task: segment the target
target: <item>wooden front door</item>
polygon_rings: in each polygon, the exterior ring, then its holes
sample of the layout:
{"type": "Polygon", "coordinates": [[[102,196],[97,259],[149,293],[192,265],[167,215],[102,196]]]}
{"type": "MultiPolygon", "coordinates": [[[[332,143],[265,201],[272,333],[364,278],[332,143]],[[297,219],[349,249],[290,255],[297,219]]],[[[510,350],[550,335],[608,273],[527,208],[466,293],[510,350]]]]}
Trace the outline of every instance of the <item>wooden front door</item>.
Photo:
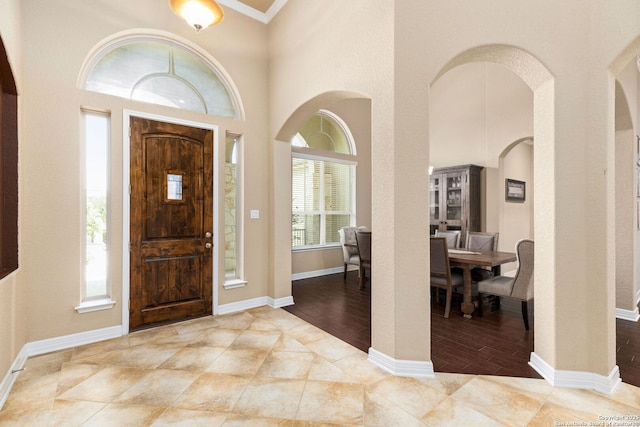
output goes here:
{"type": "Polygon", "coordinates": [[[185,126],[132,117],[130,132],[130,310],[129,327],[133,329],[162,322],[174,321],[212,313],[212,287],[213,165],[213,131],[185,126]]]}

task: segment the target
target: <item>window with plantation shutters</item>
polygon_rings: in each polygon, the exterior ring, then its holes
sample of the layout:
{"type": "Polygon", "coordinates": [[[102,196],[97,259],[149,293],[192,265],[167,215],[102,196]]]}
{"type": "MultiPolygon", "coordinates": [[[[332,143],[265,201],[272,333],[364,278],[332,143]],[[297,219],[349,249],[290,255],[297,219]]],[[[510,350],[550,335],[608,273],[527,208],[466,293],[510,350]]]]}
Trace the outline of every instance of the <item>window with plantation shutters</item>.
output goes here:
{"type": "Polygon", "coordinates": [[[293,152],[292,165],[292,248],[303,248],[339,244],[338,230],[345,226],[350,226],[354,222],[355,190],[355,163],[340,156],[335,156],[335,152],[351,154],[352,143],[348,133],[343,130],[345,125],[340,123],[326,112],[320,112],[307,122],[293,140],[293,144],[297,149],[293,152]],[[317,154],[319,149],[327,152],[326,156],[317,154]],[[309,152],[305,152],[305,148],[310,148],[309,152]]]}

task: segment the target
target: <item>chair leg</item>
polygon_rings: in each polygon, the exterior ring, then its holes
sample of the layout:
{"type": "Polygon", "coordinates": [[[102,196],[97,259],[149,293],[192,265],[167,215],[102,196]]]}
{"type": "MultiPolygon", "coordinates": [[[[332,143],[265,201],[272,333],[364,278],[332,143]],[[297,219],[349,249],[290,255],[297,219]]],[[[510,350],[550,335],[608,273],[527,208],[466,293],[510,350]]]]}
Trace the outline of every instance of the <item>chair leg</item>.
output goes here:
{"type": "Polygon", "coordinates": [[[483,294],[479,293],[478,294],[478,303],[479,301],[478,308],[478,313],[479,317],[482,317],[483,315],[483,294]]]}
{"type": "Polygon", "coordinates": [[[365,274],[364,269],[361,265],[359,268],[359,286],[360,288],[364,288],[365,274]]]}
{"type": "Polygon", "coordinates": [[[444,316],[445,318],[449,318],[450,311],[451,305],[452,293],[452,289],[450,286],[446,291],[446,296],[445,311],[444,316]]]}
{"type": "Polygon", "coordinates": [[[347,275],[347,271],[348,265],[346,262],[344,265],[344,280],[346,280],[347,275]]]}
{"type": "Polygon", "coordinates": [[[521,303],[523,320],[524,322],[525,328],[528,332],[529,328],[528,313],[528,310],[527,301],[522,301],[521,303]]]}

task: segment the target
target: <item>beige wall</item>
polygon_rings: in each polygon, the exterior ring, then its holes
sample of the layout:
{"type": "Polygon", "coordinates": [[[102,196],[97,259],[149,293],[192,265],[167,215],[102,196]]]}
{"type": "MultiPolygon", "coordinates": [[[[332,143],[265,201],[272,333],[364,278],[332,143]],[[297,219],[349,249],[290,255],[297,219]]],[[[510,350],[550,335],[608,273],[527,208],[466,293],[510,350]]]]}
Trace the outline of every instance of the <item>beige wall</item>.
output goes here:
{"type": "MultiPolygon", "coordinates": [[[[0,296],[18,301],[13,315],[1,314],[16,323],[15,334],[0,335],[0,344],[19,348],[22,343],[117,325],[121,323],[120,254],[117,249],[112,267],[115,309],[80,316],[72,309],[79,303],[81,265],[79,108],[85,106],[112,112],[112,194],[116,213],[121,206],[122,144],[122,111],[126,108],[214,124],[244,136],[244,210],[260,209],[260,220],[245,220],[246,287],[220,293],[220,304],[268,295],[276,299],[290,295],[291,260],[290,237],[290,148],[285,142],[306,115],[342,99],[368,99],[371,106],[371,225],[376,235],[373,245],[376,281],[385,284],[372,290],[372,346],[396,360],[428,361],[430,357],[428,270],[423,267],[428,255],[428,200],[425,188],[432,142],[440,119],[430,117],[432,86],[441,74],[464,63],[500,63],[522,78],[533,92],[533,118],[523,110],[500,110],[513,100],[495,103],[499,110],[487,110],[487,133],[484,139],[486,167],[509,144],[519,138],[528,126],[535,141],[534,194],[536,256],[535,353],[554,369],[592,372],[607,376],[615,365],[615,174],[604,172],[615,169],[614,79],[640,49],[640,4],[635,0],[619,0],[614,8],[607,2],[594,0],[483,2],[460,2],[364,0],[314,2],[290,0],[268,27],[227,9],[223,24],[197,35],[155,0],[97,0],[92,2],[15,0],[2,4],[11,14],[0,14],[0,31],[11,52],[23,52],[18,79],[21,92],[21,218],[21,273],[0,284],[0,296]],[[77,75],[89,51],[106,37],[121,31],[144,28],[173,33],[209,52],[231,76],[243,100],[247,122],[220,119],[86,93],[76,88],[77,75]],[[492,125],[506,116],[515,128],[492,125]]],[[[112,222],[116,248],[121,247],[122,216],[112,222]]],[[[507,73],[504,81],[515,89],[506,93],[527,92],[507,73]]],[[[493,80],[484,66],[484,88],[501,84],[502,79],[493,80]]],[[[0,363],[12,358],[3,351],[0,363]]],[[[486,101],[496,92],[486,90],[486,101]]]]}
{"type": "MultiPolygon", "coordinates": [[[[219,304],[223,304],[267,295],[268,200],[266,126],[267,97],[266,26],[231,10],[226,11],[224,24],[196,34],[165,5],[159,8],[155,0],[77,2],[63,1],[43,2],[32,0],[21,2],[25,22],[22,48],[25,53],[21,112],[26,124],[21,140],[21,169],[24,179],[20,194],[22,203],[21,256],[22,273],[19,283],[26,291],[27,342],[118,325],[122,323],[122,307],[127,305],[122,299],[122,239],[123,109],[219,125],[218,164],[224,161],[224,133],[228,131],[243,135],[243,158],[246,174],[243,178],[245,219],[245,275],[248,285],[239,289],[223,290],[224,268],[222,255],[218,267],[219,304]],[[77,89],[76,84],[83,63],[93,49],[107,37],[132,29],[175,37],[209,53],[231,77],[243,103],[246,121],[242,122],[133,102],[77,89]],[[112,295],[116,302],[114,309],[79,315],[74,309],[81,301],[81,210],[80,109],[84,107],[110,112],[112,117],[111,138],[111,253],[110,268],[112,295]],[[260,220],[248,220],[250,209],[260,209],[260,220]]],[[[219,230],[215,243],[221,247],[223,232],[221,215],[217,220],[219,230]]],[[[218,179],[218,186],[224,186],[224,179],[218,179]]]]}
{"type": "MultiPolygon", "coordinates": [[[[616,232],[612,220],[614,176],[602,172],[613,167],[613,83],[607,76],[640,49],[638,23],[640,5],[628,0],[612,8],[604,2],[584,0],[498,3],[422,2],[351,2],[348,6],[331,1],[316,7],[293,0],[287,4],[270,29],[272,58],[270,81],[272,91],[270,123],[273,133],[280,129],[288,116],[308,99],[332,89],[367,93],[372,103],[372,225],[377,237],[374,243],[375,275],[386,287],[373,289],[373,347],[392,357],[402,359],[428,360],[429,346],[419,335],[430,327],[423,313],[429,297],[421,291],[428,274],[415,268],[427,257],[426,239],[414,230],[426,229],[427,199],[416,190],[415,181],[427,180],[422,168],[429,164],[428,151],[437,125],[429,113],[430,86],[442,72],[468,62],[496,62],[515,72],[533,91],[533,104],[528,113],[513,119],[520,126],[506,135],[493,135],[485,141],[499,140],[503,147],[527,135],[535,139],[534,212],[537,264],[545,267],[536,271],[536,354],[555,369],[586,371],[608,375],[615,365],[614,314],[613,246],[606,236],[616,232]],[[422,305],[406,300],[406,294],[423,301],[422,305]],[[302,28],[307,29],[305,38],[293,36],[302,28]],[[603,343],[601,350],[593,352],[592,342],[603,343]],[[576,295],[575,284],[580,283],[583,291],[576,295]],[[530,125],[526,135],[519,132],[530,125]]],[[[497,155],[484,156],[497,162],[497,155]]],[[[479,156],[474,147],[468,149],[479,156]]]]}
{"type": "Polygon", "coordinates": [[[443,75],[432,85],[430,93],[430,164],[435,167],[442,167],[463,164],[475,164],[480,166],[497,168],[499,164],[499,157],[506,148],[516,141],[533,135],[533,91],[516,73],[501,65],[487,62],[477,62],[461,65],[450,70],[443,75]]]}
{"type": "MultiPolygon", "coordinates": [[[[25,286],[20,282],[21,274],[20,270],[0,280],[0,332],[0,379],[8,372],[14,360],[26,342],[25,293],[25,286]]],[[[22,23],[19,0],[8,0],[0,3],[0,35],[7,53],[17,87],[19,95],[23,93],[24,89],[22,75],[21,29],[22,23]]],[[[24,252],[22,246],[24,239],[20,232],[22,225],[19,229],[19,235],[20,257],[24,252]]],[[[24,119],[19,115],[18,131],[20,136],[23,130],[24,119]]],[[[19,187],[25,181],[21,169],[19,175],[19,187]]],[[[24,203],[20,200],[19,212],[24,212],[24,203]]],[[[19,110],[22,106],[22,102],[19,97],[19,110]]]]}

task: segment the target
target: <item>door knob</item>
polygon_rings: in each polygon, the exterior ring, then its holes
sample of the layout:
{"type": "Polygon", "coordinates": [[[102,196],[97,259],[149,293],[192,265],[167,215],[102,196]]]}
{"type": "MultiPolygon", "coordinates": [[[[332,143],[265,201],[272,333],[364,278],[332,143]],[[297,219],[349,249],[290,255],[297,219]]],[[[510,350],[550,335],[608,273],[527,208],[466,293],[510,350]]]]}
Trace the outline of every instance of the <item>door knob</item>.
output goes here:
{"type": "Polygon", "coordinates": [[[210,232],[206,232],[205,235],[206,238],[210,238],[212,237],[212,233],[210,232]]]}
{"type": "Polygon", "coordinates": [[[210,249],[212,246],[212,244],[208,242],[205,244],[205,248],[210,249]]]}

